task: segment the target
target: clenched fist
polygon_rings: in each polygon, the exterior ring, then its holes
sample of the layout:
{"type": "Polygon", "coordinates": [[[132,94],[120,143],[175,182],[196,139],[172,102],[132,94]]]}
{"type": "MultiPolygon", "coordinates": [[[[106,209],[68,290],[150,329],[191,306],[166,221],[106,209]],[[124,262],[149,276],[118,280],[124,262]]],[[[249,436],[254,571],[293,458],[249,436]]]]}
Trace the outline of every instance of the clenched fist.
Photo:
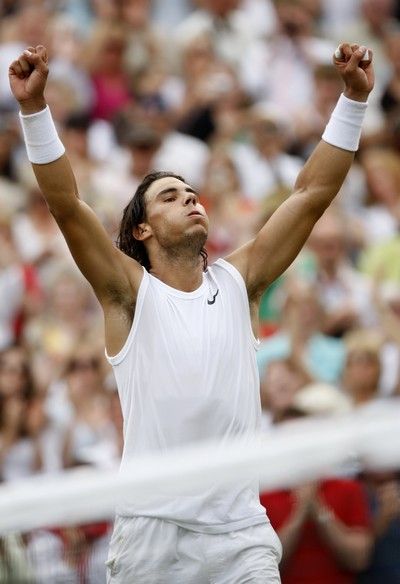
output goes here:
{"type": "Polygon", "coordinates": [[[339,46],[333,57],[333,62],[338,72],[342,78],[345,84],[345,88],[344,93],[347,98],[359,101],[367,101],[368,96],[374,85],[374,72],[372,62],[372,50],[368,50],[369,60],[364,59],[367,49],[367,47],[356,44],[342,43],[339,46]]]}
{"type": "Polygon", "coordinates": [[[12,62],[9,68],[9,79],[11,90],[14,96],[19,103],[23,114],[27,114],[34,113],[45,108],[46,104],[44,97],[44,91],[46,84],[48,73],[48,58],[46,48],[41,45],[35,47],[28,47],[16,60],[12,62]]]}

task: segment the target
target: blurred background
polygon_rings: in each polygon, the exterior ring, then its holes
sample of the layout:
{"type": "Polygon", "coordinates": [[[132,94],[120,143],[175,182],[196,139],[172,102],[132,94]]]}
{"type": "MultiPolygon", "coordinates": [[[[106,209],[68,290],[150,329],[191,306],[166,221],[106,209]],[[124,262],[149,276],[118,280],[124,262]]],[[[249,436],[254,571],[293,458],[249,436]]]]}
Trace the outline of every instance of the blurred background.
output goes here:
{"type": "MultiPolygon", "coordinates": [[[[81,196],[95,211],[115,241],[122,210],[145,175],[153,169],[178,172],[200,192],[211,222],[208,250],[210,263],[251,239],[291,192],[297,174],[316,145],[343,88],[330,59],[339,41],[353,41],[373,49],[377,85],[370,99],[359,152],[337,199],[317,224],[302,252],[287,272],[266,291],[260,307],[261,345],[258,352],[264,432],[302,417],[343,415],[397,401],[400,393],[400,6],[399,0],[145,0],[1,0],[0,11],[0,480],[5,483],[44,473],[53,474],[82,465],[111,469],[118,462],[122,447],[122,419],[113,375],[105,360],[102,316],[94,295],[74,265],[64,241],[38,190],[21,138],[16,104],[8,87],[8,64],[28,45],[46,44],[51,61],[46,97],[75,172],[81,196]]],[[[400,484],[397,469],[368,473],[355,464],[324,481],[262,494],[262,501],[283,543],[282,584],[400,583],[400,484]]],[[[106,554],[111,522],[37,530],[0,539],[0,582],[104,583],[106,554]]]]}

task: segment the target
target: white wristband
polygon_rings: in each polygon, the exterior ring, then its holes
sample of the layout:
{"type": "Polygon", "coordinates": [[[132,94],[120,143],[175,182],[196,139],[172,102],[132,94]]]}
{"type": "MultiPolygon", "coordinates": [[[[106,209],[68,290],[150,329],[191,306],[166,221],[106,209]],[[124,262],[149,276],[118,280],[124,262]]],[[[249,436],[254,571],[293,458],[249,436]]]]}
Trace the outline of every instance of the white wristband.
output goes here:
{"type": "Polygon", "coordinates": [[[38,112],[32,114],[26,115],[19,113],[20,120],[29,161],[35,164],[46,164],[55,161],[65,153],[65,149],[59,137],[51,115],[50,109],[47,105],[46,108],[38,112]]]}
{"type": "Polygon", "coordinates": [[[354,152],[358,150],[361,133],[362,124],[367,106],[367,102],[360,102],[349,99],[343,93],[339,99],[321,138],[326,142],[342,149],[354,152]]]}

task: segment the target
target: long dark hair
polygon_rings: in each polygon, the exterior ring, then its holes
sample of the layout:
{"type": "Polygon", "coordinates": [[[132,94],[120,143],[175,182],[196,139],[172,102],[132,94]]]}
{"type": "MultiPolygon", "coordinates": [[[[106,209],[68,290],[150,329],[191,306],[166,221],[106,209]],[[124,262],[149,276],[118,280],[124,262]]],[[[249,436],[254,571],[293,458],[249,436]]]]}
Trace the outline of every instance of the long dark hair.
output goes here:
{"type": "MultiPolygon", "coordinates": [[[[123,252],[137,261],[149,271],[151,266],[148,254],[145,246],[143,242],[135,238],[133,234],[134,229],[146,220],[146,207],[145,194],[152,183],[160,179],[172,177],[186,183],[184,178],[174,172],[158,171],[146,175],[140,184],[131,200],[125,208],[122,217],[116,242],[118,248],[123,252]]],[[[207,270],[207,260],[208,254],[204,247],[200,252],[203,262],[203,269],[207,270]]]]}

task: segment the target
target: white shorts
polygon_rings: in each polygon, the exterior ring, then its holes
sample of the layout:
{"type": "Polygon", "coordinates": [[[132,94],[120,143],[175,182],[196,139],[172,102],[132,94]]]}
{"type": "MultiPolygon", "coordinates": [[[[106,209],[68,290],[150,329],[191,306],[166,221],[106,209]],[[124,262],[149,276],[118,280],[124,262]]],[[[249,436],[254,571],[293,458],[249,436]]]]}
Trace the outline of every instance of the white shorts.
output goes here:
{"type": "Polygon", "coordinates": [[[278,566],[282,553],[282,548],[279,538],[268,522],[240,530],[219,534],[204,534],[185,529],[175,524],[158,519],[143,517],[123,517],[117,516],[110,544],[107,566],[107,584],[280,584],[280,579],[278,566]]]}

